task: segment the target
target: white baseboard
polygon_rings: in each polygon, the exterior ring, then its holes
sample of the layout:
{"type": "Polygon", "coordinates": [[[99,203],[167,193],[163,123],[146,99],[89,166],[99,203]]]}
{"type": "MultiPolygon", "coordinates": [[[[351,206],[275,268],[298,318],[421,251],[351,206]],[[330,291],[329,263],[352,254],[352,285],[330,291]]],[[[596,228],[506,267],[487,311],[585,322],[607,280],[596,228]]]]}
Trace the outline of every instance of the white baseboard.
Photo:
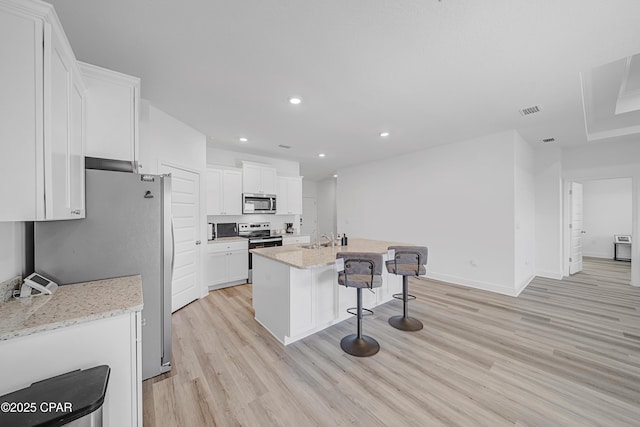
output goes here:
{"type": "Polygon", "coordinates": [[[585,257],[601,258],[608,259],[613,259],[613,253],[597,252],[593,252],[583,251],[582,255],[585,257]]]}
{"type": "Polygon", "coordinates": [[[536,271],[536,276],[558,280],[562,280],[563,276],[562,271],[552,271],[538,270],[540,271],[536,271]]]}
{"type": "Polygon", "coordinates": [[[512,288],[505,286],[498,285],[493,283],[471,280],[451,275],[438,273],[432,271],[428,271],[426,277],[428,278],[463,286],[484,290],[510,296],[516,297],[524,288],[529,283],[533,276],[525,283],[521,284],[522,288],[520,289],[512,288]]]}
{"type": "Polygon", "coordinates": [[[515,296],[519,296],[522,291],[528,286],[535,277],[536,276],[532,274],[527,278],[521,281],[519,285],[518,284],[516,288],[516,292],[515,296]]]}

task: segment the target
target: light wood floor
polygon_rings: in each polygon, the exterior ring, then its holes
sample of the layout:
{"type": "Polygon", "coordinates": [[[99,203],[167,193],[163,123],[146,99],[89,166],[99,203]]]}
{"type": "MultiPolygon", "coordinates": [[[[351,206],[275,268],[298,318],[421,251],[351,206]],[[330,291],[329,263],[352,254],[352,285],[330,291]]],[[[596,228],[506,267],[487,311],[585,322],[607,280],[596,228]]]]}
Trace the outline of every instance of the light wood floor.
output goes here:
{"type": "Polygon", "coordinates": [[[250,284],[216,291],[173,314],[173,371],[143,383],[145,426],[308,426],[312,425],[421,426],[441,425],[532,426],[609,426],[640,425],[640,288],[629,287],[630,263],[586,259],[584,271],[564,281],[536,278],[517,299],[431,280],[411,279],[409,290],[419,298],[410,305],[410,314],[422,320],[426,327],[420,332],[401,332],[387,325],[387,317],[401,313],[401,302],[395,300],[377,308],[374,315],[365,318],[364,333],[373,336],[382,344],[379,354],[369,358],[356,358],[343,353],[338,344],[342,336],[355,332],[354,318],[284,348],[253,320],[250,284]]]}

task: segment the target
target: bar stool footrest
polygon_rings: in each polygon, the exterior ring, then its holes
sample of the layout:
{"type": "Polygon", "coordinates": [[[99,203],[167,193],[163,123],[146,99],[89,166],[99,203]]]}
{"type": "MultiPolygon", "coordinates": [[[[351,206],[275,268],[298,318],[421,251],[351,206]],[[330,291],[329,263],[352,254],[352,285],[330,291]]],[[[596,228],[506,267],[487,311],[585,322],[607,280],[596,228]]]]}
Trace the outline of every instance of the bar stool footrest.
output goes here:
{"type": "MultiPolygon", "coordinates": [[[[403,294],[401,293],[397,293],[392,295],[393,298],[403,300],[403,294]]],[[[416,299],[416,296],[412,295],[408,294],[410,295],[407,295],[407,301],[414,300],[416,299]]]]}
{"type": "MultiPolygon", "coordinates": [[[[372,315],[375,313],[371,310],[366,308],[362,308],[363,313],[362,314],[363,317],[372,315]]],[[[358,315],[357,311],[357,307],[352,307],[345,310],[350,314],[356,316],[358,315]]]]}

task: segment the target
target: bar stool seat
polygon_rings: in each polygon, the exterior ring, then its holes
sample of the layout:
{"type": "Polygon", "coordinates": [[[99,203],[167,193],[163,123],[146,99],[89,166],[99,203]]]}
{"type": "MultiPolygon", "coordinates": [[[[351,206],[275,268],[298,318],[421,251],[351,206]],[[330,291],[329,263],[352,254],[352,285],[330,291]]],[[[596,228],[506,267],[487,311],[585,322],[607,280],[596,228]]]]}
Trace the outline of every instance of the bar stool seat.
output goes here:
{"type": "Polygon", "coordinates": [[[417,298],[408,293],[408,276],[418,276],[426,274],[426,266],[428,254],[428,248],[419,246],[390,246],[388,249],[394,253],[393,258],[386,261],[386,268],[389,273],[403,276],[403,290],[402,294],[394,294],[392,297],[403,300],[403,315],[393,316],[388,321],[390,325],[398,329],[408,331],[417,331],[422,329],[424,324],[419,320],[408,316],[408,301],[417,298]]]}
{"type": "Polygon", "coordinates": [[[338,272],[338,284],[343,286],[356,288],[357,296],[357,304],[356,311],[353,313],[353,308],[347,309],[348,312],[357,316],[357,333],[346,336],[342,339],[340,344],[343,351],[354,356],[362,357],[366,357],[374,355],[379,351],[380,347],[379,343],[373,338],[362,334],[362,319],[365,311],[372,314],[372,311],[362,307],[362,289],[366,288],[370,289],[382,286],[382,276],[381,278],[383,260],[381,254],[358,252],[341,252],[336,254],[336,259],[342,259],[344,262],[344,269],[338,272]]]}

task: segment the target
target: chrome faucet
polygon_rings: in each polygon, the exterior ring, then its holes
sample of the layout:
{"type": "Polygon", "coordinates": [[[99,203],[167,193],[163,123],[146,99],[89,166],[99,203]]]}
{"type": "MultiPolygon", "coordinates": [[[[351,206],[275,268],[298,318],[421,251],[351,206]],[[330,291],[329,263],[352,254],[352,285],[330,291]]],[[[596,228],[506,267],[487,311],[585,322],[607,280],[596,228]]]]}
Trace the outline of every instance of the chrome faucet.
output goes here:
{"type": "Polygon", "coordinates": [[[324,234],[320,237],[323,237],[329,239],[331,243],[332,249],[336,248],[335,247],[335,237],[333,233],[333,232],[330,233],[331,237],[327,236],[329,235],[324,234]]]}

